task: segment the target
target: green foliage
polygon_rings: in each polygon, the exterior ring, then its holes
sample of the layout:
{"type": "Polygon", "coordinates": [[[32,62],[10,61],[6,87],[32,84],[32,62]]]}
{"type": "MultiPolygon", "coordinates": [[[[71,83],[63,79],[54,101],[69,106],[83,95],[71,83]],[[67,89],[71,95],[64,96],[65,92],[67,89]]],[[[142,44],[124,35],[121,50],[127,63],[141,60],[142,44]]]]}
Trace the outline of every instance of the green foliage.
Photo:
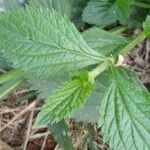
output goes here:
{"type": "Polygon", "coordinates": [[[47,124],[52,123],[50,124],[56,123],[63,119],[64,118],[68,117],[74,110],[80,107],[86,102],[88,97],[90,96],[92,88],[93,87],[88,78],[88,75],[87,77],[83,76],[79,76],[78,78],[71,81],[69,81],[65,83],[60,87],[47,99],[45,104],[44,104],[40,113],[39,114],[35,123],[35,125],[39,125],[47,124]]]}
{"type": "Polygon", "coordinates": [[[92,28],[90,29],[85,31],[82,35],[84,39],[88,44],[91,48],[104,55],[108,55],[113,54],[113,52],[118,50],[119,49],[123,48],[128,42],[129,44],[129,40],[128,40],[120,35],[117,35],[113,33],[110,33],[98,28],[92,28]]]}
{"type": "Polygon", "coordinates": [[[53,134],[55,139],[61,147],[65,150],[74,150],[74,149],[70,135],[70,131],[68,126],[66,122],[63,120],[58,123],[54,123],[56,124],[50,125],[48,126],[50,130],[51,130],[53,134]]]}
{"type": "Polygon", "coordinates": [[[131,3],[131,0],[118,0],[114,1],[106,0],[107,1],[99,0],[91,0],[88,4],[83,13],[83,21],[88,22],[86,23],[94,24],[99,26],[104,27],[113,23],[117,21],[118,19],[121,22],[126,22],[126,21],[129,16],[129,11],[131,3]]]}
{"type": "Polygon", "coordinates": [[[19,0],[1,0],[0,3],[1,10],[0,11],[3,11],[16,8],[23,6],[24,1],[22,0],[23,1],[19,0]]]}
{"type": "Polygon", "coordinates": [[[88,47],[72,23],[65,16],[63,17],[57,12],[44,9],[39,9],[32,7],[28,7],[26,11],[21,9],[12,11],[5,13],[1,19],[0,29],[0,49],[2,49],[5,56],[7,58],[13,62],[13,66],[19,68],[24,71],[28,73],[42,78],[46,78],[50,76],[54,76],[59,75],[64,72],[78,69],[89,65],[96,64],[103,60],[103,56],[102,56],[88,47]]]}
{"type": "MultiPolygon", "coordinates": [[[[25,96],[33,96],[38,92],[40,97],[46,100],[39,113],[35,122],[35,126],[47,124],[53,133],[55,138],[60,146],[65,149],[74,149],[69,134],[69,129],[64,119],[69,118],[73,118],[77,121],[82,121],[95,123],[99,122],[99,127],[102,127],[102,131],[104,136],[104,140],[109,143],[111,150],[149,150],[150,146],[149,142],[150,138],[150,95],[137,76],[129,70],[124,68],[116,67],[119,54],[125,54],[146,38],[150,36],[150,19],[149,15],[143,25],[144,31],[139,34],[136,38],[130,40],[120,35],[115,34],[123,30],[115,31],[115,33],[107,32],[101,29],[94,27],[86,30],[90,25],[85,25],[81,26],[81,17],[82,11],[88,0],[30,0],[28,5],[24,8],[9,11],[0,14],[0,68],[4,66],[8,61],[11,62],[9,66],[18,69],[0,76],[0,99],[4,99],[7,95],[27,80],[31,85],[31,89],[38,90],[25,96]],[[71,21],[80,26],[80,29],[84,30],[81,35],[71,21]]],[[[83,12],[83,19],[85,22],[109,29],[111,24],[119,22],[131,26],[136,23],[138,27],[148,13],[149,4],[147,0],[143,3],[142,1],[122,0],[91,0],[87,5],[83,12]],[[141,10],[136,15],[137,10],[141,10]]],[[[91,133],[89,144],[94,141],[91,133]]],[[[95,147],[91,146],[91,150],[95,147]]]]}
{"type": "Polygon", "coordinates": [[[130,10],[130,14],[129,18],[128,18],[126,23],[125,24],[129,25],[127,26],[131,28],[134,27],[139,27],[137,28],[142,27],[143,20],[144,22],[149,11],[148,9],[144,9],[140,7],[138,7],[132,6],[130,10]]]}
{"type": "Polygon", "coordinates": [[[110,75],[111,82],[110,85],[106,91],[102,101],[101,109],[100,114],[99,126],[102,127],[102,131],[104,136],[104,140],[109,143],[111,149],[114,150],[125,150],[132,149],[132,150],[136,149],[141,150],[146,149],[150,149],[150,145],[149,141],[150,135],[150,119],[149,115],[150,111],[150,94],[146,91],[140,88],[142,87],[137,84],[135,84],[131,82],[120,72],[116,69],[112,67],[109,75],[110,75]]]}
{"type": "Polygon", "coordinates": [[[0,89],[0,101],[7,97],[8,95],[9,94],[16,89],[25,82],[25,78],[23,77],[21,72],[17,70],[13,70],[15,71],[11,71],[7,73],[0,75],[0,86],[1,84],[0,89]]]}
{"type": "Polygon", "coordinates": [[[145,20],[146,16],[149,12],[150,4],[148,0],[146,4],[145,2],[144,4],[140,2],[140,3],[133,0],[95,0],[91,0],[88,4],[83,13],[83,21],[87,23],[96,25],[101,27],[105,27],[114,23],[117,21],[118,21],[122,24],[128,25],[130,27],[141,27],[143,21],[145,20]],[[146,9],[143,8],[146,7],[146,9]]]}
{"type": "Polygon", "coordinates": [[[72,6],[72,4],[73,0],[29,0],[29,4],[32,5],[37,6],[35,7],[42,8],[40,7],[46,8],[52,10],[54,9],[62,14],[64,14],[68,16],[69,18],[71,15],[72,8],[71,10],[72,6]]]}
{"type": "Polygon", "coordinates": [[[145,33],[147,36],[148,37],[150,37],[150,16],[147,16],[146,20],[143,24],[143,26],[145,33]]]}
{"type": "Polygon", "coordinates": [[[39,8],[41,7],[50,9],[50,10],[54,9],[62,14],[64,14],[68,16],[78,28],[80,26],[82,21],[81,22],[82,18],[81,16],[82,14],[82,9],[85,7],[88,0],[29,0],[29,4],[32,5],[33,5],[39,8]]]}
{"type": "Polygon", "coordinates": [[[29,85],[30,83],[30,88],[34,90],[37,90],[39,94],[38,95],[39,97],[43,99],[47,99],[52,93],[52,91],[54,91],[56,89],[63,83],[67,80],[71,79],[67,76],[62,75],[62,76],[58,78],[46,79],[42,80],[44,79],[35,78],[31,77],[28,81],[29,85]]]}
{"type": "Polygon", "coordinates": [[[3,57],[1,51],[0,54],[0,68],[3,69],[9,69],[11,67],[11,63],[8,61],[3,57]]]}

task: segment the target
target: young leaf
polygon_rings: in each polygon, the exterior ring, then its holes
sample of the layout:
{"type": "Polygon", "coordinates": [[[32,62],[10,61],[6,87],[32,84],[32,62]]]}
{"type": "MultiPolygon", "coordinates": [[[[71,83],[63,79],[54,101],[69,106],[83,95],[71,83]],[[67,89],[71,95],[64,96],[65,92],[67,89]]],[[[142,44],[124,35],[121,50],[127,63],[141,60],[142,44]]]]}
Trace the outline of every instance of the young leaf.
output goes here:
{"type": "MultiPolygon", "coordinates": [[[[111,79],[109,76],[109,72],[107,69],[106,71],[100,74],[96,79],[96,87],[95,91],[93,91],[91,96],[87,101],[82,108],[77,109],[71,116],[71,118],[73,118],[77,121],[82,121],[92,123],[97,123],[99,118],[99,111],[101,104],[102,100],[106,90],[107,90],[110,85],[111,79]]],[[[146,89],[135,73],[130,70],[126,68],[118,68],[118,71],[129,81],[136,86],[140,86],[143,90],[147,90],[146,89]]]]}
{"type": "Polygon", "coordinates": [[[101,108],[100,115],[99,124],[102,128],[102,132],[104,135],[104,140],[109,143],[110,148],[113,150],[126,150],[130,149],[135,150],[139,150],[143,149],[148,150],[150,149],[150,115],[149,117],[150,111],[150,94],[139,85],[140,84],[134,83],[134,84],[127,79],[125,75],[120,72],[119,70],[112,67],[110,73],[110,77],[111,81],[110,85],[106,91],[101,104],[101,108]]]}
{"type": "Polygon", "coordinates": [[[47,124],[52,123],[50,124],[56,123],[63,119],[64,118],[68,117],[73,111],[80,107],[86,102],[88,97],[90,96],[92,88],[92,84],[88,81],[88,78],[82,77],[81,78],[75,79],[71,81],[67,82],[52,94],[47,100],[37,118],[35,125],[40,125],[47,124]]]}
{"type": "Polygon", "coordinates": [[[114,1],[106,0],[91,0],[88,4],[86,8],[84,9],[83,14],[83,21],[88,22],[86,23],[94,24],[99,26],[104,27],[113,23],[118,20],[121,22],[125,22],[127,19],[129,15],[129,9],[131,4],[131,0],[118,0],[114,1]]]}
{"type": "Polygon", "coordinates": [[[150,15],[148,15],[145,22],[143,24],[144,31],[148,38],[149,36],[150,38],[150,15]]]}
{"type": "Polygon", "coordinates": [[[101,29],[97,28],[92,28],[84,32],[83,33],[82,35],[87,44],[93,49],[104,55],[113,54],[113,52],[118,50],[119,49],[123,48],[129,41],[125,38],[119,35],[114,34],[109,32],[107,32],[101,29]]]}
{"type": "Polygon", "coordinates": [[[2,51],[5,57],[12,61],[14,67],[19,68],[25,72],[32,75],[43,78],[46,78],[50,76],[58,76],[63,73],[68,71],[75,70],[82,68],[89,65],[96,64],[103,60],[105,58],[87,46],[82,37],[74,26],[66,16],[62,17],[59,13],[42,8],[40,9],[33,7],[27,7],[26,10],[20,9],[7,12],[0,17],[0,52],[2,51]]]}

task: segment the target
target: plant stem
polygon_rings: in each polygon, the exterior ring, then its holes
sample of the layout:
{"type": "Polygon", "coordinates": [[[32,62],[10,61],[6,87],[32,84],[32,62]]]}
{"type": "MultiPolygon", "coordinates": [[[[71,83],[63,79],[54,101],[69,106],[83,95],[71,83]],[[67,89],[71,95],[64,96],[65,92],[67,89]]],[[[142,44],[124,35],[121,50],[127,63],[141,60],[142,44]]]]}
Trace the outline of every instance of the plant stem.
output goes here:
{"type": "Polygon", "coordinates": [[[135,1],[133,1],[132,5],[139,7],[150,9],[150,4],[146,3],[139,2],[135,1]]]}
{"type": "Polygon", "coordinates": [[[120,55],[121,53],[122,55],[127,53],[132,49],[139,43],[145,39],[146,37],[146,35],[144,31],[139,35],[139,36],[134,39],[128,44],[120,51],[120,55]]]}
{"type": "Polygon", "coordinates": [[[94,79],[102,72],[108,68],[112,63],[112,61],[108,60],[105,61],[99,65],[91,71],[89,73],[89,77],[92,82],[93,83],[94,83],[94,79]]]}
{"type": "Polygon", "coordinates": [[[120,25],[122,26],[119,26],[109,31],[112,33],[117,34],[118,34],[127,30],[129,28],[126,26],[120,25]]]}

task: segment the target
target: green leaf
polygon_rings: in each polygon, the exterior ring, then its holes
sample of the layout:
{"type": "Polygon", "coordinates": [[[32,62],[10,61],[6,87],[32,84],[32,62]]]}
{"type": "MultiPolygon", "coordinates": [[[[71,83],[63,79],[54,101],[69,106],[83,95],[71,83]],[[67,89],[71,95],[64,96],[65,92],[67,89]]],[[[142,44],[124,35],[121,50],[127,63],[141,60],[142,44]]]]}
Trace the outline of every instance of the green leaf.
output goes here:
{"type": "Polygon", "coordinates": [[[12,70],[8,72],[1,75],[0,76],[0,84],[2,84],[12,79],[17,77],[21,77],[22,76],[22,72],[19,70],[12,70]]]}
{"type": "Polygon", "coordinates": [[[102,134],[103,132],[105,142],[108,142],[110,149],[115,150],[144,150],[142,149],[149,150],[150,148],[150,142],[149,144],[150,138],[150,94],[143,88],[141,88],[141,85],[137,83],[132,82],[126,77],[127,76],[118,70],[120,69],[114,68],[112,66],[110,73],[110,78],[111,80],[110,85],[107,89],[103,98],[101,107],[99,123],[99,126],[102,127],[102,134]]]}
{"type": "Polygon", "coordinates": [[[25,79],[21,72],[18,70],[15,70],[11,71],[0,76],[0,84],[2,84],[0,87],[0,101],[4,99],[5,97],[6,99],[6,96],[16,89],[24,83],[25,79]]]}
{"type": "Polygon", "coordinates": [[[99,0],[100,1],[96,0],[91,0],[93,1],[90,1],[85,9],[84,9],[82,17],[83,17],[83,21],[89,23],[89,24],[93,24],[104,27],[115,22],[116,20],[115,16],[113,15],[112,14],[113,9],[112,7],[112,3],[111,3],[107,1],[99,0]]]}
{"type": "Polygon", "coordinates": [[[73,0],[30,0],[29,3],[30,4],[35,6],[39,8],[44,7],[42,8],[47,8],[51,10],[54,9],[59,12],[68,16],[69,17],[71,16],[71,12],[72,4],[73,0]]]}
{"type": "Polygon", "coordinates": [[[4,84],[5,85],[0,86],[0,101],[6,98],[7,95],[8,97],[8,93],[9,94],[15,90],[16,89],[23,84],[24,80],[21,78],[14,78],[14,79],[9,81],[4,84]]]}
{"type": "Polygon", "coordinates": [[[120,21],[122,23],[126,22],[127,18],[129,17],[129,13],[130,7],[132,3],[132,0],[116,0],[116,3],[114,7],[115,7],[116,17],[116,19],[120,21]]]}
{"type": "Polygon", "coordinates": [[[144,23],[143,24],[144,31],[148,38],[149,36],[150,38],[150,15],[148,15],[144,23]]]}
{"type": "Polygon", "coordinates": [[[48,98],[46,102],[43,106],[41,111],[39,114],[35,123],[35,125],[41,125],[51,123],[51,124],[56,123],[63,119],[64,118],[69,117],[70,114],[78,108],[82,106],[87,100],[91,93],[92,87],[93,87],[91,83],[88,80],[88,78],[79,77],[78,79],[75,79],[71,81],[64,83],[64,85],[59,88],[48,98]]]}
{"type": "Polygon", "coordinates": [[[6,69],[10,69],[11,65],[11,63],[3,57],[1,51],[0,54],[0,68],[5,70],[6,69]]]}
{"type": "Polygon", "coordinates": [[[67,124],[64,120],[61,121],[52,125],[50,125],[48,126],[53,135],[55,139],[61,147],[65,150],[74,150],[74,149],[70,135],[70,131],[69,128],[67,124]]]}
{"type": "Polygon", "coordinates": [[[24,1],[22,0],[23,1],[19,0],[1,0],[0,3],[0,13],[2,11],[9,10],[10,9],[19,7],[23,5],[24,1]]]}
{"type": "Polygon", "coordinates": [[[80,26],[82,17],[81,18],[83,8],[85,7],[88,0],[30,0],[29,3],[29,4],[34,5],[39,8],[44,7],[42,8],[47,8],[51,10],[54,9],[62,14],[64,14],[68,16],[77,27],[79,27],[80,26]]]}
{"type": "MultiPolygon", "coordinates": [[[[110,85],[112,79],[109,76],[109,71],[107,70],[102,73],[96,78],[96,87],[95,91],[93,91],[91,96],[87,101],[82,108],[77,109],[71,116],[71,118],[73,118],[77,121],[82,121],[92,123],[97,123],[99,118],[99,111],[101,104],[101,102],[106,90],[107,90],[110,85]]],[[[126,68],[119,68],[119,72],[128,80],[134,84],[135,86],[139,86],[143,89],[146,90],[146,89],[141,82],[136,74],[130,70],[126,68]]]]}
{"type": "Polygon", "coordinates": [[[71,118],[75,119],[75,121],[80,121],[78,122],[82,121],[90,123],[97,123],[98,121],[99,115],[99,111],[102,99],[106,89],[107,89],[107,88],[109,84],[108,75],[108,71],[105,71],[101,73],[96,79],[96,85],[95,89],[92,93],[90,97],[86,102],[83,107],[82,107],[78,109],[74,112],[73,113],[71,116],[71,118]]]}
{"type": "Polygon", "coordinates": [[[125,38],[120,35],[112,34],[114,33],[107,32],[101,29],[97,28],[92,28],[90,29],[85,31],[82,35],[87,44],[93,49],[100,53],[104,55],[113,54],[113,52],[123,48],[126,44],[128,44],[129,41],[125,38]]]}
{"type": "Polygon", "coordinates": [[[119,0],[113,1],[105,0],[107,1],[101,0],[91,0],[88,4],[86,8],[84,9],[83,14],[83,21],[88,22],[86,23],[94,24],[98,26],[105,27],[117,21],[118,19],[121,22],[125,22],[129,16],[129,9],[131,4],[131,0],[119,0]]]}
{"type": "Polygon", "coordinates": [[[99,116],[99,112],[101,101],[101,99],[103,95],[102,93],[94,92],[93,92],[91,96],[84,105],[83,107],[78,109],[74,112],[73,113],[71,116],[71,118],[76,119],[74,120],[78,122],[82,121],[90,123],[97,123],[99,116]]]}
{"type": "Polygon", "coordinates": [[[59,13],[45,9],[38,9],[34,7],[27,7],[26,10],[20,9],[11,11],[6,13],[0,17],[0,52],[2,51],[6,58],[13,62],[13,66],[22,70],[28,74],[42,78],[46,78],[52,76],[60,76],[62,73],[70,71],[79,69],[89,65],[96,64],[104,60],[104,57],[87,46],[82,37],[74,26],[66,16],[62,17],[59,13]]]}
{"type": "Polygon", "coordinates": [[[139,7],[134,7],[132,6],[130,10],[130,14],[128,20],[127,18],[127,22],[125,24],[129,25],[127,26],[131,28],[133,27],[136,27],[141,28],[142,27],[142,23],[144,22],[149,11],[148,9],[144,9],[139,7]]]}

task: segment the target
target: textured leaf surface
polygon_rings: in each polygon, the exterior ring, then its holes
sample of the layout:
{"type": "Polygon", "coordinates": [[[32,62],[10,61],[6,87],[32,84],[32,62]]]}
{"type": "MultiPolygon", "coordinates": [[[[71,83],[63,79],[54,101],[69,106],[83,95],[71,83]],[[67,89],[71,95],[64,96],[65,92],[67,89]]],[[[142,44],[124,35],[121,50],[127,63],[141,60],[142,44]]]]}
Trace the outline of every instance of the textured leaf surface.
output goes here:
{"type": "Polygon", "coordinates": [[[54,9],[59,12],[66,15],[72,20],[74,24],[78,27],[81,25],[82,15],[82,11],[84,7],[85,7],[88,0],[31,0],[28,2],[30,2],[29,4],[37,6],[38,8],[42,7],[50,9],[54,9]]]}
{"type": "Polygon", "coordinates": [[[143,27],[145,32],[148,38],[149,36],[150,38],[150,15],[148,15],[145,22],[143,23],[143,27]]]}
{"type": "Polygon", "coordinates": [[[3,11],[10,9],[19,7],[23,5],[24,1],[25,0],[1,0],[0,3],[0,12],[3,11]]]}
{"type": "Polygon", "coordinates": [[[40,7],[51,9],[51,10],[54,9],[59,12],[68,16],[69,17],[71,16],[71,12],[72,4],[73,0],[30,0],[29,3],[30,4],[35,6],[39,8],[42,8],[40,7]]]}
{"type": "Polygon", "coordinates": [[[143,88],[141,88],[141,85],[137,83],[133,83],[123,74],[117,69],[111,68],[110,75],[110,79],[112,79],[108,88],[103,98],[101,107],[99,124],[102,128],[102,132],[104,135],[104,140],[109,143],[111,149],[114,150],[128,150],[130,149],[135,150],[139,150],[143,149],[148,150],[150,149],[150,142],[149,144],[150,138],[150,94],[143,88]]]}
{"type": "Polygon", "coordinates": [[[12,11],[6,13],[0,17],[0,52],[2,51],[9,60],[13,62],[14,67],[19,68],[28,73],[39,77],[45,78],[49,76],[58,76],[64,72],[74,70],[93,64],[95,64],[101,61],[103,56],[102,56],[87,46],[82,37],[78,32],[72,23],[65,16],[63,17],[57,12],[44,9],[40,9],[29,7],[26,11],[21,9],[12,11]]]}
{"type": "Polygon", "coordinates": [[[115,22],[116,20],[114,16],[115,15],[112,15],[113,8],[112,7],[112,3],[111,3],[107,1],[97,0],[92,0],[94,1],[90,1],[85,9],[84,8],[83,15],[83,21],[86,22],[90,24],[96,24],[96,25],[104,27],[115,22]]]}
{"type": "Polygon", "coordinates": [[[64,118],[68,117],[72,112],[83,105],[87,100],[87,99],[91,93],[92,87],[91,83],[87,80],[83,79],[74,79],[74,80],[67,82],[61,87],[52,94],[53,95],[49,97],[46,102],[42,108],[41,112],[39,114],[35,123],[35,125],[38,125],[58,122],[64,118]]]}
{"type": "Polygon", "coordinates": [[[120,49],[126,45],[129,41],[125,38],[119,35],[114,34],[109,32],[107,32],[101,29],[97,28],[92,28],[84,32],[83,33],[82,35],[87,44],[93,49],[104,55],[111,54],[113,54],[113,52],[118,50],[119,49],[120,49]]]}
{"type": "Polygon", "coordinates": [[[113,23],[118,20],[122,22],[125,22],[129,15],[129,9],[131,4],[131,0],[119,0],[113,1],[105,0],[107,1],[99,0],[91,0],[88,4],[83,13],[83,21],[87,22],[88,23],[93,24],[104,27],[113,23]]]}

